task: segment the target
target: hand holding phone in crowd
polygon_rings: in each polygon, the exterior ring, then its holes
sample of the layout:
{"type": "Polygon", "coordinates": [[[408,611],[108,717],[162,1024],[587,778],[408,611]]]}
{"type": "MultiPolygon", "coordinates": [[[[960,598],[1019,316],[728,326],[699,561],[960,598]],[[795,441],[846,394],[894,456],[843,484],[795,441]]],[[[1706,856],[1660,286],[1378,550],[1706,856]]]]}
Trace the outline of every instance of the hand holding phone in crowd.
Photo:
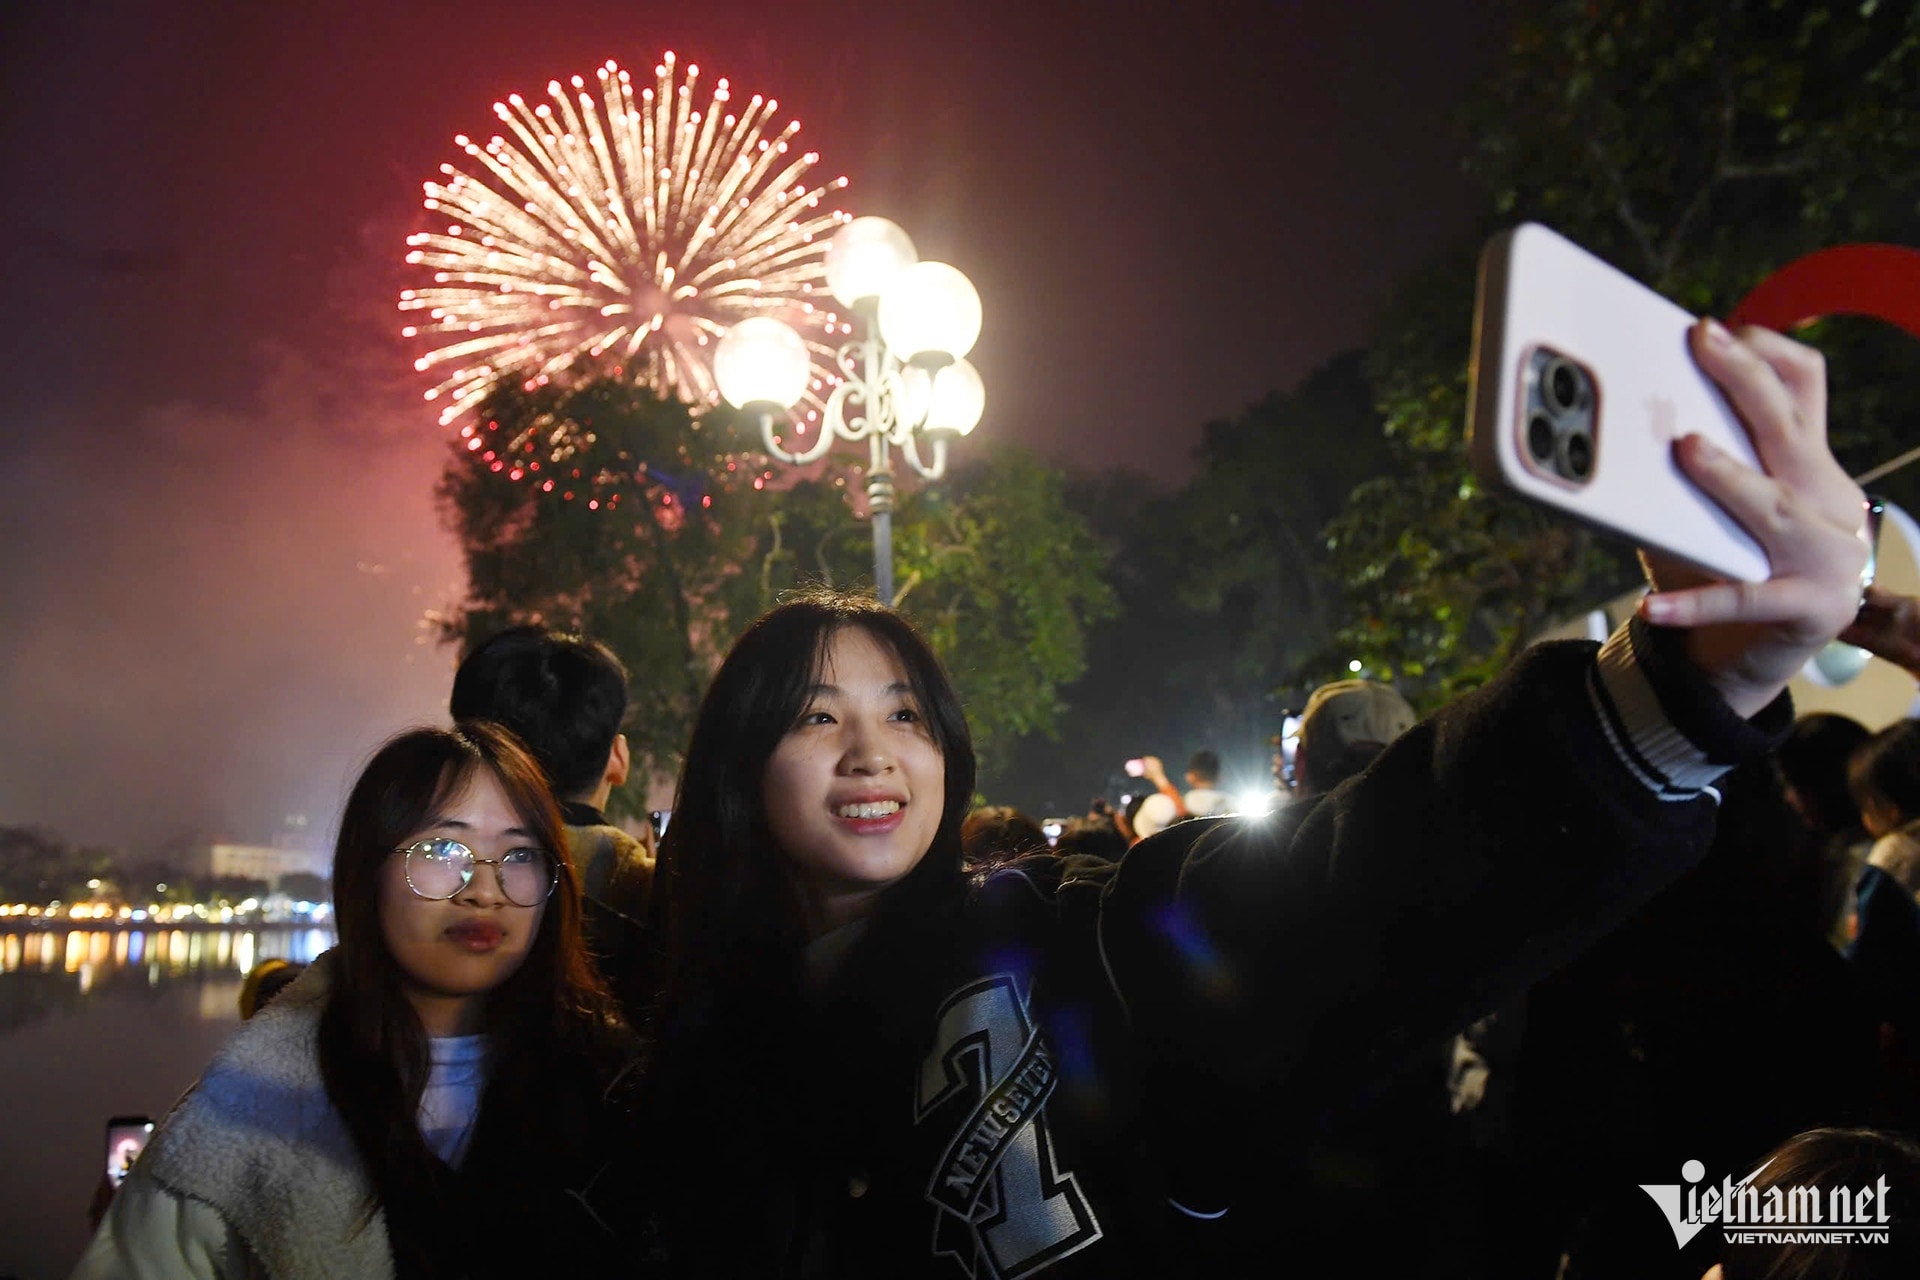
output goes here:
{"type": "Polygon", "coordinates": [[[1544,228],[1528,225],[1494,238],[1483,259],[1472,371],[1470,448],[1477,470],[1488,483],[1631,539],[1641,547],[1654,592],[1642,604],[1643,617],[1656,625],[1687,629],[1687,655],[1738,713],[1751,716],[1768,704],[1812,655],[1850,623],[1860,603],[1867,503],[1827,447],[1825,367],[1820,353],[1771,331],[1748,327],[1736,335],[1714,320],[1699,321],[1611,266],[1544,228]]]}

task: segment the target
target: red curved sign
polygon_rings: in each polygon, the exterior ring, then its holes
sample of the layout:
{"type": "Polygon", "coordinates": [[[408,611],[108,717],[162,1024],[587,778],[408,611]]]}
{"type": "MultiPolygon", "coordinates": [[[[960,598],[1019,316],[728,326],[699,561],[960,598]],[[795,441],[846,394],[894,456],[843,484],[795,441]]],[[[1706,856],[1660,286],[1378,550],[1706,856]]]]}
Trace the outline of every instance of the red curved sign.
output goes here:
{"type": "Polygon", "coordinates": [[[1785,332],[1820,318],[1838,315],[1864,315],[1891,322],[1920,339],[1920,250],[1886,244],[1851,244],[1818,251],[1789,263],[1762,281],[1733,310],[1727,319],[1734,324],[1754,324],[1785,332]]]}

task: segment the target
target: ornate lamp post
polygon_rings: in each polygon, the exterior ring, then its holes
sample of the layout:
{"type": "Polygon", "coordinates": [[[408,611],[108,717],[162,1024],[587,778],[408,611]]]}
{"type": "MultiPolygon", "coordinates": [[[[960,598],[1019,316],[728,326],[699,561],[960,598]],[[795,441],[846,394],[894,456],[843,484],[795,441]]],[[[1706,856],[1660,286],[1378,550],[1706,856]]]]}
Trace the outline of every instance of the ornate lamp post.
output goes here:
{"type": "Polygon", "coordinates": [[[984,387],[978,374],[964,358],[980,334],[981,308],[976,290],[960,271],[944,263],[918,261],[911,241],[899,227],[883,218],[861,217],[834,235],[825,260],[832,295],[857,315],[861,332],[835,353],[842,380],[828,397],[818,438],[800,450],[789,450],[776,437],[776,426],[804,394],[812,371],[806,345],[794,330],[771,317],[755,317],[733,326],[719,344],[712,361],[717,384],[729,403],[757,415],[766,451],[785,463],[802,464],[821,459],[836,439],[868,442],[867,490],[873,532],[876,591],[883,604],[893,603],[891,519],[894,494],[891,450],[898,449],[916,473],[932,481],[944,475],[949,442],[973,430],[984,410],[984,387]]]}

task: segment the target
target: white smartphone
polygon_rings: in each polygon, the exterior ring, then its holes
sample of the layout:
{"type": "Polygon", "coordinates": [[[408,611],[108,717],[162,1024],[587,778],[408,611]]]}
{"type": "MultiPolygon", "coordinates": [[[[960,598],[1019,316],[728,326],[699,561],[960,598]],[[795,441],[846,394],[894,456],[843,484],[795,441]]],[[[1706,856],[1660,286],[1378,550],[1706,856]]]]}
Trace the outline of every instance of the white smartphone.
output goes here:
{"type": "Polygon", "coordinates": [[[1770,575],[1765,551],[1736,521],[1682,474],[1672,453],[1675,439],[1696,432],[1750,466],[1759,466],[1745,428],[1715,385],[1695,365],[1687,343],[1694,316],[1558,234],[1538,224],[1522,224],[1490,240],[1481,258],[1469,387],[1469,453],[1482,482],[1559,511],[1643,546],[1672,554],[1723,578],[1760,582],[1770,575]]]}

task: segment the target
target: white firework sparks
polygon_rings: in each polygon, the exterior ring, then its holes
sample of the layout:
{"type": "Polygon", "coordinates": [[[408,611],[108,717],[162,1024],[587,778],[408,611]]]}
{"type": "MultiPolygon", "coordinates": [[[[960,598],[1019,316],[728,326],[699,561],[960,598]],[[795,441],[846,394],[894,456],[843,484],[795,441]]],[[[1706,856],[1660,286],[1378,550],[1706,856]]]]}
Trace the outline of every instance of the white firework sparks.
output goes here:
{"type": "MultiPolygon", "coordinates": [[[[400,309],[425,314],[402,333],[430,344],[414,365],[441,377],[425,398],[446,401],[439,420],[449,425],[482,401],[502,378],[518,378],[531,387],[584,361],[606,360],[662,392],[696,404],[716,400],[710,352],[729,326],[754,314],[776,314],[799,328],[816,357],[815,393],[830,379],[832,344],[852,328],[811,298],[824,300],[824,255],[829,234],[850,216],[821,204],[848,183],[844,176],[813,186],[804,178],[820,157],[791,149],[799,121],[769,134],[778,103],[757,95],[736,115],[725,78],[702,109],[694,103],[698,66],[677,86],[672,52],[656,68],[656,84],[635,96],[628,73],[609,60],[597,73],[597,98],[580,76],[547,85],[551,102],[530,106],[516,93],[494,108],[507,133],[482,143],[456,136],[474,171],[441,165],[442,180],[425,182],[425,209],[448,224],[410,237],[407,261],[432,272],[432,284],[401,293],[400,309]]],[[[815,419],[816,399],[802,416],[815,419]]]]}

